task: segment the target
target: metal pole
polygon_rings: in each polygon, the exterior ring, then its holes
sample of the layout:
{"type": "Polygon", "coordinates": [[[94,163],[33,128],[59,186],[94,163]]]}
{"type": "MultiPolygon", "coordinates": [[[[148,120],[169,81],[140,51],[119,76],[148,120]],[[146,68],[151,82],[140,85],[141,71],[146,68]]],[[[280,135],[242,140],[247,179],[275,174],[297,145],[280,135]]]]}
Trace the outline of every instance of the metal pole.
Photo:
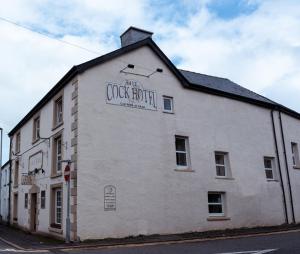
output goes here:
{"type": "Polygon", "coordinates": [[[67,182],[67,209],[66,226],[66,243],[70,243],[70,178],[67,182]]]}
{"type": "Polygon", "coordinates": [[[1,201],[2,197],[1,199],[2,187],[2,144],[3,134],[3,130],[0,126],[1,135],[0,148],[0,219],[2,222],[2,203],[1,201]]]}

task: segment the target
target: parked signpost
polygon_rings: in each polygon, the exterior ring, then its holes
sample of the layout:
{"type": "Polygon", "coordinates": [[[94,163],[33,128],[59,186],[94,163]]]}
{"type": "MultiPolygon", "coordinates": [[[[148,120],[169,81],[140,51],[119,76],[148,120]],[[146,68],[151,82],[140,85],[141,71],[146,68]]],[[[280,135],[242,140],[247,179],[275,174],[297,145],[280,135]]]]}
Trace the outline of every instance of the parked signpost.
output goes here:
{"type": "Polygon", "coordinates": [[[70,165],[69,167],[70,162],[67,162],[69,163],[65,166],[64,173],[64,178],[67,184],[67,209],[66,226],[66,243],[70,243],[70,165]]]}

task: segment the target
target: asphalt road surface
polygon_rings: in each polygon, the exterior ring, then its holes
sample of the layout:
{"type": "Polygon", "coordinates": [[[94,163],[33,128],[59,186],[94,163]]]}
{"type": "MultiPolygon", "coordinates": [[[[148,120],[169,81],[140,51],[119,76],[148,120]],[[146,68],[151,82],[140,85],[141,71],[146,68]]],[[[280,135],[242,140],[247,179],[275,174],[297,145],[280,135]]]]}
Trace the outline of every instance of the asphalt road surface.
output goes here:
{"type": "MultiPolygon", "coordinates": [[[[139,246],[115,247],[92,249],[53,250],[47,253],[64,253],[77,254],[81,253],[92,254],[266,254],[300,254],[300,232],[291,232],[287,233],[283,233],[270,235],[231,239],[221,240],[216,240],[188,243],[165,244],[149,245],[139,246]]],[[[32,252],[18,251],[0,241],[0,253],[34,253],[32,252]]]]}

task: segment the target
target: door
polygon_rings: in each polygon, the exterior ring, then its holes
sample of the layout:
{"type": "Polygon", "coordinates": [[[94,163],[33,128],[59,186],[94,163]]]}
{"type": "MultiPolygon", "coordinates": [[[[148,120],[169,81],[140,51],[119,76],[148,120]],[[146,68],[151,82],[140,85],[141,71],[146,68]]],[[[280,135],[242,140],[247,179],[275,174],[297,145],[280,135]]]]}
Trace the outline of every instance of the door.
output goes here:
{"type": "Polygon", "coordinates": [[[33,232],[35,232],[37,229],[37,225],[36,227],[37,221],[37,217],[36,219],[37,211],[37,195],[38,194],[35,193],[31,194],[31,210],[30,208],[31,213],[30,218],[31,216],[31,223],[30,228],[31,226],[30,230],[33,232]]]}

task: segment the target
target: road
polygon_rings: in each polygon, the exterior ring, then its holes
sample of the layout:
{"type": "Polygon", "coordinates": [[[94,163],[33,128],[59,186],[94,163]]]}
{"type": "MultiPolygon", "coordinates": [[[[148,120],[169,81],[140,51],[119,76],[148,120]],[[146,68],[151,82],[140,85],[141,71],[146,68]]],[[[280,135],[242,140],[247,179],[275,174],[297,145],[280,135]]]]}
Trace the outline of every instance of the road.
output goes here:
{"type": "MultiPolygon", "coordinates": [[[[235,239],[217,240],[187,243],[167,244],[162,244],[138,246],[120,247],[115,247],[92,249],[53,250],[47,253],[64,253],[77,254],[81,253],[92,254],[266,254],[300,254],[300,232],[290,232],[288,233],[284,233],[261,236],[239,238],[235,239]]],[[[28,253],[30,252],[19,251],[15,250],[4,243],[0,241],[0,253],[28,253]]],[[[40,253],[39,251],[34,253],[40,253]]]]}

